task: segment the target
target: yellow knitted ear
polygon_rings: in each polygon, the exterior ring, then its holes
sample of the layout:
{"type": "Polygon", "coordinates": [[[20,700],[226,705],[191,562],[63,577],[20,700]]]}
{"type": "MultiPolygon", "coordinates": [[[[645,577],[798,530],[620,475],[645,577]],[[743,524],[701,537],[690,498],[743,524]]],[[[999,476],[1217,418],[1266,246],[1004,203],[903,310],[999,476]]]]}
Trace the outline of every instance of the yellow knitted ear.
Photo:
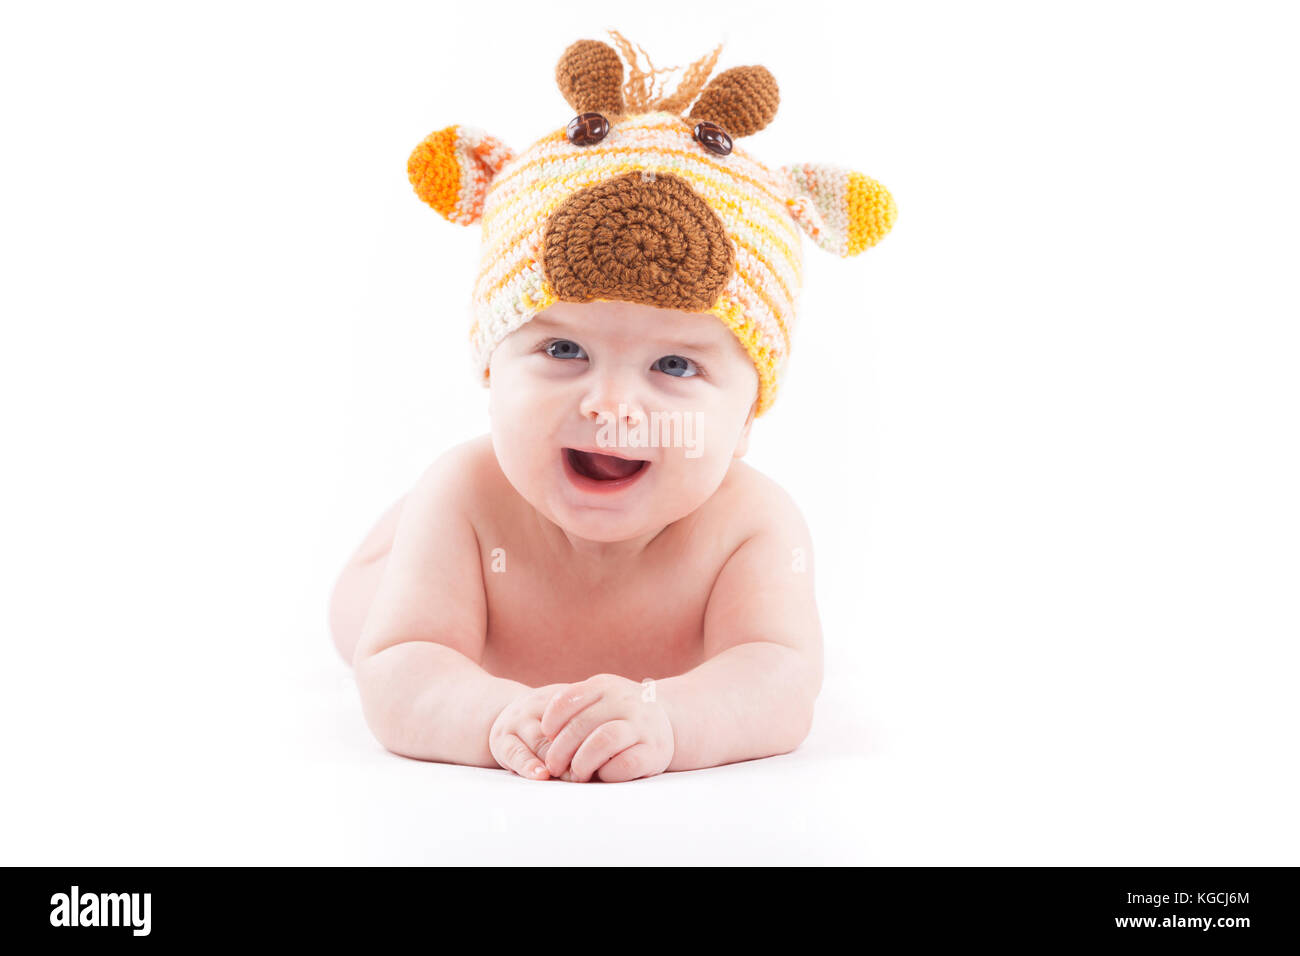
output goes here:
{"type": "Polygon", "coordinates": [[[469,226],[481,219],[487,188],[495,175],[515,154],[500,141],[473,127],[454,125],[430,134],[417,146],[408,159],[408,177],[419,197],[450,221],[469,226]]]}
{"type": "Polygon", "coordinates": [[[777,171],[784,181],[789,194],[786,201],[790,214],[805,232],[821,247],[843,257],[853,256],[880,241],[891,230],[898,212],[892,196],[882,184],[860,173],[834,166],[811,164],[780,166],[777,171]]]}

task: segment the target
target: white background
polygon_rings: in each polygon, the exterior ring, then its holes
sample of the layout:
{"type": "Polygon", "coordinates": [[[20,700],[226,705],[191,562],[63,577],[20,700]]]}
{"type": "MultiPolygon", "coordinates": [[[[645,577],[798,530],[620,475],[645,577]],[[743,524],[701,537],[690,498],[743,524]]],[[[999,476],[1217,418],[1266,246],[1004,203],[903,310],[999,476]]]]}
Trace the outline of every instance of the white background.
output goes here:
{"type": "Polygon", "coordinates": [[[7,4],[0,18],[0,253],[4,690],[0,862],[36,864],[447,862],[838,862],[924,864],[1298,864],[1296,745],[1300,466],[1295,13],[1284,3],[771,4],[7,4]],[[762,62],[781,84],[778,118],[744,146],[771,164],[823,161],[874,175],[895,194],[900,218],[881,246],[842,261],[805,242],[806,286],[789,375],[773,411],[756,423],[749,461],[792,492],[814,532],[828,674],[812,736],[791,756],[618,785],[532,784],[499,772],[410,761],[385,752],[365,729],[347,669],[330,644],[325,609],[335,574],[374,520],[442,449],[487,430],[486,392],[473,383],[464,338],[479,229],[449,225],[412,194],[405,159],[425,134],[454,122],[480,126],[519,150],[572,116],[552,79],[562,49],[612,27],[643,46],[658,66],[682,66],[724,42],[717,69],[762,62]]]}

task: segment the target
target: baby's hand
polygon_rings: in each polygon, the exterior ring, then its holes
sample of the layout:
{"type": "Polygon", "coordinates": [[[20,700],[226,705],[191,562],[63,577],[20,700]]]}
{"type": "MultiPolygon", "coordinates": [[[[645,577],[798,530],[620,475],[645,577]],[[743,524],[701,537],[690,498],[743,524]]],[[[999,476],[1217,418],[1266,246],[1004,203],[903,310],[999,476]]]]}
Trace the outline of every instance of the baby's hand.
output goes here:
{"type": "Polygon", "coordinates": [[[528,690],[517,697],[503,708],[490,729],[488,745],[492,755],[502,767],[528,779],[547,780],[549,776],[545,765],[539,757],[547,751],[541,728],[540,719],[547,704],[558,691],[573,685],[553,684],[528,690]]]}
{"type": "Polygon", "coordinates": [[[674,733],[666,710],[651,697],[646,699],[643,685],[613,674],[599,674],[580,682],[562,686],[558,692],[552,687],[540,723],[540,731],[551,744],[543,750],[548,773],[578,782],[588,782],[594,777],[612,783],[662,773],[674,756],[674,733]]]}

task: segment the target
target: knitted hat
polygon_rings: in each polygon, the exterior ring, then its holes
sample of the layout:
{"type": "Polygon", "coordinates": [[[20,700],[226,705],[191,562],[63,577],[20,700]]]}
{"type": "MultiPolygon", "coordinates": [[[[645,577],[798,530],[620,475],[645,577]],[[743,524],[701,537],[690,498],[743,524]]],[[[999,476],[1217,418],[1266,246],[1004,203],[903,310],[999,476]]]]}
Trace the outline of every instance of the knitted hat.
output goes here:
{"type": "Polygon", "coordinates": [[[779,90],[770,72],[760,65],[726,69],[704,85],[721,48],[689,67],[672,96],[655,96],[645,85],[660,70],[640,71],[627,41],[611,30],[631,68],[627,83],[618,53],[603,41],[579,40],[564,51],[555,70],[559,89],[578,116],[519,153],[474,126],[452,125],[427,136],[410,155],[407,172],[418,196],[453,223],[482,225],[482,252],[472,296],[470,342],[477,377],[487,387],[491,354],[501,341],[554,302],[624,301],[716,316],[732,331],[754,363],[760,381],[756,416],[771,406],[787,363],[802,277],[800,232],[808,234],[820,247],[845,258],[877,243],[890,230],[897,212],[887,189],[859,172],[827,165],[802,164],[768,167],[732,142],[760,131],[776,116],[779,90]]]}

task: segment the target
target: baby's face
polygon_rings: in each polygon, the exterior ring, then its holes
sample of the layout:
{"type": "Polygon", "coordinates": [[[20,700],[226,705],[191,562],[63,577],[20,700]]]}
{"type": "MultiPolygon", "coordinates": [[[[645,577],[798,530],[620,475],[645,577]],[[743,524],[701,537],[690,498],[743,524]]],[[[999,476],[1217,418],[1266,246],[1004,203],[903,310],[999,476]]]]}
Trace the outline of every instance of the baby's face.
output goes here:
{"type": "Polygon", "coordinates": [[[732,461],[745,453],[758,393],[758,375],[736,337],[714,315],[679,312],[631,302],[555,303],[501,342],[491,357],[489,404],[493,445],[504,474],[520,494],[541,513],[572,534],[593,541],[620,541],[652,533],[693,512],[716,491],[732,461]],[[621,477],[635,466],[608,460],[604,455],[647,462],[628,478],[621,477]]]}

